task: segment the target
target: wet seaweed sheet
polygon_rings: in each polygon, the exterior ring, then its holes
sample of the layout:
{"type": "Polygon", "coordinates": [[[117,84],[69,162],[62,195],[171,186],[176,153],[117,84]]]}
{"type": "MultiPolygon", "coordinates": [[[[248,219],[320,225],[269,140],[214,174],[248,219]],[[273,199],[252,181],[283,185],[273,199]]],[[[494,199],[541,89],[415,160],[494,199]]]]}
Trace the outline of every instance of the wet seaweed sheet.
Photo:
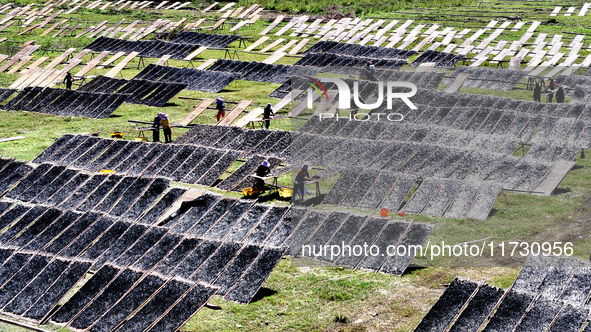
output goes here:
{"type": "Polygon", "coordinates": [[[228,231],[232,228],[235,223],[239,221],[241,217],[247,210],[253,206],[253,201],[242,201],[240,200],[233,204],[223,217],[216,222],[203,236],[208,239],[215,240],[219,240],[223,238],[228,231]]]}
{"type": "Polygon", "coordinates": [[[288,248],[284,247],[282,248],[266,248],[251,265],[246,271],[236,285],[223,298],[227,300],[243,303],[249,303],[258,291],[263,283],[286,252],[288,248]]]}
{"type": "MultiPolygon", "coordinates": [[[[72,289],[87,272],[91,265],[89,262],[73,261],[68,268],[39,299],[39,300],[24,313],[24,317],[30,318],[41,322],[57,305],[60,300],[72,289]]],[[[88,291],[90,288],[86,288],[88,291]]],[[[79,291],[82,290],[83,286],[79,291]]]]}
{"type": "Polygon", "coordinates": [[[161,178],[156,178],[145,191],[141,197],[126,211],[122,218],[133,220],[137,219],[140,215],[146,211],[162,194],[166,190],[170,184],[170,180],[161,178]]]}
{"type": "Polygon", "coordinates": [[[56,214],[46,213],[36,222],[22,233],[12,243],[12,245],[25,248],[25,250],[39,250],[53,238],[53,237],[79,217],[82,214],[70,211],[68,211],[60,215],[56,214]]]}
{"type": "Polygon", "coordinates": [[[0,267],[0,286],[4,284],[26,264],[30,259],[34,255],[22,253],[15,253],[3,263],[0,267]]]}
{"type": "MultiPolygon", "coordinates": [[[[172,231],[181,234],[185,233],[203,216],[215,205],[220,201],[220,196],[208,194],[204,194],[191,202],[191,208],[185,213],[179,217],[175,220],[165,225],[165,226],[170,227],[172,231]]],[[[231,200],[227,199],[223,202],[228,202],[231,200]]],[[[221,204],[219,209],[222,209],[221,204]]]]}
{"type": "Polygon", "coordinates": [[[168,275],[175,269],[178,264],[182,261],[197,247],[202,243],[202,239],[190,238],[186,238],[177,246],[163,259],[155,266],[155,271],[163,275],[168,275]]]}
{"type": "Polygon", "coordinates": [[[242,217],[239,221],[235,223],[232,227],[227,233],[223,239],[225,241],[229,241],[240,242],[248,235],[250,231],[258,222],[260,219],[265,217],[266,213],[270,210],[271,206],[260,204],[256,204],[248,210],[242,217]]]}
{"type": "MultiPolygon", "coordinates": [[[[99,215],[95,213],[86,213],[77,219],[72,224],[50,243],[44,251],[49,253],[56,254],[61,253],[62,250],[67,246],[82,232],[87,229],[90,225],[96,221],[99,215]]],[[[51,233],[51,230],[48,230],[48,237],[51,233]]]]}
{"type": "Polygon", "coordinates": [[[50,197],[46,199],[45,204],[54,206],[58,206],[64,202],[75,190],[92,176],[87,174],[77,173],[71,180],[67,182],[58,190],[50,197]]]}
{"type": "Polygon", "coordinates": [[[41,163],[43,162],[55,153],[64,146],[67,142],[71,140],[76,135],[67,134],[60,137],[33,160],[34,163],[41,163]]]}
{"type": "Polygon", "coordinates": [[[200,246],[196,247],[190,254],[186,256],[184,260],[176,267],[172,273],[172,275],[181,277],[187,279],[212,255],[220,246],[222,244],[220,242],[208,241],[203,241],[200,246]]]}
{"type": "Polygon", "coordinates": [[[143,236],[136,241],[133,245],[123,252],[115,262],[118,265],[122,266],[126,266],[134,264],[137,260],[155,245],[164,235],[169,229],[158,227],[151,227],[143,236]]]}
{"type": "Polygon", "coordinates": [[[488,323],[484,331],[503,331],[512,330],[521,318],[529,305],[533,299],[533,295],[529,294],[521,293],[511,290],[507,294],[488,323]]]}
{"type": "Polygon", "coordinates": [[[82,253],[81,258],[91,260],[95,260],[100,256],[114,244],[128,229],[131,225],[131,223],[120,221],[116,221],[101,237],[100,235],[99,241],[94,242],[94,244],[82,253]]]}
{"type": "Polygon", "coordinates": [[[52,168],[52,164],[41,164],[32,170],[28,175],[21,179],[17,185],[4,196],[11,198],[16,198],[24,192],[38,180],[43,177],[44,174],[52,168]]]}
{"type": "Polygon", "coordinates": [[[146,224],[152,224],[156,222],[159,217],[183,195],[186,191],[186,189],[180,188],[171,188],[156,204],[142,216],[138,220],[139,223],[146,224]]]}
{"type": "Polygon", "coordinates": [[[11,209],[7,211],[1,216],[0,217],[0,229],[4,229],[7,226],[11,224],[16,220],[26,213],[31,209],[30,207],[19,204],[15,204],[11,209]]]}
{"type": "Polygon", "coordinates": [[[289,208],[286,207],[272,207],[259,221],[256,226],[252,229],[247,237],[243,239],[244,243],[255,244],[262,244],[265,240],[270,234],[275,227],[281,220],[289,208]]]}
{"type": "Polygon", "coordinates": [[[142,305],[153,294],[165,284],[166,280],[154,275],[146,275],[142,280],[137,283],[123,298],[108,311],[97,321],[89,329],[90,332],[108,332],[113,330],[117,325],[123,321],[142,305]]]}
{"type": "Polygon", "coordinates": [[[143,270],[145,271],[149,270],[162,260],[162,259],[168,255],[170,251],[178,245],[182,239],[182,236],[177,235],[173,234],[164,234],[158,242],[146,251],[144,255],[133,264],[133,267],[139,270],[143,270]]]}
{"type": "Polygon", "coordinates": [[[433,306],[419,324],[415,330],[416,331],[444,331],[458,314],[463,306],[470,298],[477,288],[476,284],[472,282],[455,279],[450,285],[439,299],[433,306]]]}
{"type": "MultiPolygon", "coordinates": [[[[113,225],[115,221],[114,218],[104,215],[98,215],[96,221],[90,226],[85,230],[78,235],[75,240],[70,243],[60,254],[65,257],[76,257],[81,254],[84,250],[91,246],[93,242],[99,238],[107,229],[113,225]]],[[[98,241],[105,241],[105,239],[101,239],[98,241]]]]}
{"type": "Polygon", "coordinates": [[[120,270],[112,266],[105,265],[92,276],[65,304],[61,306],[57,312],[51,317],[51,321],[58,323],[66,323],[73,319],[79,312],[83,308],[89,303],[119,274],[120,270]]]}
{"type": "Polygon", "coordinates": [[[0,293],[0,307],[4,307],[13,298],[39,273],[48,265],[51,260],[51,257],[40,255],[35,255],[7,282],[2,286],[2,290],[0,293]]]}
{"type": "Polygon", "coordinates": [[[85,203],[91,193],[96,192],[96,196],[92,201],[97,201],[101,199],[100,193],[106,189],[104,186],[108,187],[113,185],[114,180],[119,180],[121,177],[114,177],[107,175],[94,175],[86,181],[65,200],[59,205],[60,208],[65,209],[72,209],[81,205],[80,210],[85,211],[90,210],[94,205],[85,203]]]}
{"type": "Polygon", "coordinates": [[[144,274],[130,269],[124,269],[99,295],[68,325],[76,329],[85,329],[95,322],[98,318],[115,304],[134,284],[144,274]]]}
{"type": "Polygon", "coordinates": [[[548,300],[542,297],[538,299],[524,316],[518,326],[516,327],[515,331],[525,332],[534,331],[546,331],[560,310],[562,306],[560,303],[548,300]]]}
{"type": "Polygon", "coordinates": [[[241,244],[229,242],[221,244],[217,251],[206,260],[190,278],[192,281],[203,281],[207,283],[210,283],[215,280],[217,276],[230,261],[234,258],[236,254],[241,248],[241,244]]]}
{"type": "Polygon", "coordinates": [[[188,292],[183,296],[181,300],[177,303],[152,327],[148,331],[160,332],[163,331],[177,331],[193,316],[202,308],[215,293],[217,289],[211,286],[198,283],[188,292]]]}
{"type": "Polygon", "coordinates": [[[135,332],[140,332],[145,330],[151,325],[173,305],[178,300],[190,289],[191,284],[177,279],[172,279],[167,282],[163,288],[153,297],[133,316],[124,322],[116,331],[135,332]]]}
{"type": "Polygon", "coordinates": [[[4,244],[8,242],[26,227],[34,221],[48,210],[48,208],[40,206],[34,206],[17,221],[13,224],[5,231],[0,235],[0,244],[4,244]]]}
{"type": "Polygon", "coordinates": [[[246,270],[259,255],[263,248],[263,247],[255,245],[244,245],[241,250],[228,265],[217,278],[213,284],[215,286],[219,286],[218,294],[225,295],[236,283],[239,280],[246,270]]]}
{"type": "MultiPolygon", "coordinates": [[[[192,220],[196,221],[186,232],[194,236],[203,236],[236,202],[236,200],[224,198],[221,198],[215,205],[199,218],[192,218],[192,220]]],[[[174,231],[178,231],[178,227],[175,227],[174,231]]],[[[201,214],[201,211],[198,211],[197,215],[201,214]]]]}
{"type": "Polygon", "coordinates": [[[98,257],[93,266],[93,269],[97,270],[101,268],[104,264],[115,261],[118,257],[126,252],[148,229],[146,225],[132,224],[120,238],[108,249],[99,257],[98,257]]]}
{"type": "Polygon", "coordinates": [[[491,314],[498,302],[504,294],[504,290],[497,288],[491,287],[487,285],[483,285],[473,297],[455,322],[450,330],[454,332],[473,331],[477,330],[485,321],[487,317],[491,314]]]}
{"type": "Polygon", "coordinates": [[[551,332],[576,331],[580,331],[587,318],[589,314],[589,309],[582,307],[574,306],[570,304],[566,304],[562,309],[556,319],[552,324],[548,331],[551,332]]]}
{"type": "MultiPolygon", "coordinates": [[[[38,234],[45,230],[48,227],[57,219],[62,215],[62,211],[55,209],[47,209],[39,218],[20,233],[9,245],[19,247],[26,245],[30,241],[38,234]]],[[[6,232],[7,233],[12,230],[14,226],[9,228],[6,232]]]]}
{"type": "Polygon", "coordinates": [[[55,259],[40,273],[15,297],[1,310],[19,315],[23,313],[31,306],[35,303],[37,299],[43,295],[47,290],[60,276],[68,267],[71,263],[69,260],[55,259]]]}

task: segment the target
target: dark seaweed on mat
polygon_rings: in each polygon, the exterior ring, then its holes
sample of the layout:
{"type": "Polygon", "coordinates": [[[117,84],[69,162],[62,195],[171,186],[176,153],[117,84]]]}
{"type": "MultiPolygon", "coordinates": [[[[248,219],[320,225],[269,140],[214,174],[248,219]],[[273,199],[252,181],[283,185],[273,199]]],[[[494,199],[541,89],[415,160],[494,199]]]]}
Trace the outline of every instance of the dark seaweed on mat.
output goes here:
{"type": "Polygon", "coordinates": [[[51,321],[58,323],[64,323],[68,322],[83,308],[89,303],[113,280],[120,270],[114,267],[107,265],[105,265],[92,276],[65,304],[61,306],[59,310],[52,316],[51,321]]]}
{"type": "Polygon", "coordinates": [[[218,277],[213,284],[213,285],[221,287],[218,292],[221,295],[225,295],[229,289],[233,287],[253,261],[254,261],[262,250],[262,247],[253,245],[245,245],[242,249],[218,277]]]}
{"type": "Polygon", "coordinates": [[[27,264],[23,266],[21,270],[12,277],[7,283],[2,286],[2,292],[0,292],[0,307],[4,307],[13,298],[39,273],[47,266],[51,259],[50,257],[46,256],[37,255],[32,257],[27,264]]]}
{"type": "Polygon", "coordinates": [[[134,284],[143,274],[143,273],[127,269],[119,274],[111,283],[108,287],[106,287],[98,297],[92,301],[89,306],[84,309],[70,324],[71,327],[78,329],[83,329],[88,327],[96,321],[100,316],[111,308],[134,284]]]}
{"type": "Polygon", "coordinates": [[[28,285],[9,303],[2,309],[4,310],[19,315],[25,312],[30,306],[34,304],[37,299],[42,296],[45,291],[51,286],[68,267],[70,263],[70,261],[60,259],[56,259],[49,264],[41,273],[37,275],[33,281],[28,285]]]}
{"type": "Polygon", "coordinates": [[[11,209],[7,211],[1,216],[0,217],[0,230],[11,224],[20,217],[30,210],[30,207],[19,204],[15,204],[11,209]]]}
{"type": "Polygon", "coordinates": [[[78,174],[74,176],[71,180],[66,183],[56,192],[50,197],[45,200],[44,204],[55,206],[59,206],[61,204],[83,183],[90,177],[90,175],[78,173],[78,174]]]}
{"type": "Polygon", "coordinates": [[[172,275],[182,277],[188,279],[199,267],[200,265],[218,249],[221,243],[217,242],[208,241],[204,241],[201,245],[195,248],[175,269],[172,273],[172,275]]]}
{"type": "Polygon", "coordinates": [[[230,290],[223,298],[227,300],[243,303],[249,303],[264,282],[288,249],[286,248],[266,248],[252,264],[244,274],[233,289],[230,290]]]}
{"type": "Polygon", "coordinates": [[[107,332],[111,331],[121,322],[136,310],[153,294],[165,283],[165,280],[159,277],[152,275],[147,275],[134,287],[115,305],[102,317],[92,325],[89,331],[92,332],[107,332]]]}
{"type": "Polygon", "coordinates": [[[192,285],[185,282],[172,279],[150,300],[132,317],[123,323],[117,331],[134,332],[142,332],[152,324],[186,292],[192,285]]]}
{"type": "Polygon", "coordinates": [[[31,254],[17,253],[13,255],[0,266],[0,286],[4,284],[26,264],[32,256],[31,254]]]}
{"type": "Polygon", "coordinates": [[[176,218],[176,220],[172,221],[172,225],[167,224],[164,226],[171,226],[172,230],[180,234],[184,234],[186,232],[203,216],[204,216],[209,209],[220,200],[219,196],[209,194],[205,194],[197,198],[191,202],[191,208],[181,216],[176,218]]]}
{"type": "Polygon", "coordinates": [[[154,270],[164,275],[169,275],[179,263],[185,259],[187,255],[191,253],[193,249],[200,245],[202,243],[202,239],[186,238],[175,248],[162,260],[158,264],[154,270]]]}
{"type": "Polygon", "coordinates": [[[87,229],[98,219],[100,215],[95,213],[86,213],[79,218],[67,229],[56,238],[44,251],[54,254],[58,254],[76,238],[80,234],[87,229]]]}
{"type": "Polygon", "coordinates": [[[178,188],[171,188],[150,210],[146,212],[146,214],[139,218],[138,222],[144,224],[152,224],[157,221],[160,216],[174,204],[186,191],[186,189],[178,188]]]}
{"type": "Polygon", "coordinates": [[[25,312],[24,316],[30,318],[40,321],[49,314],[58,303],[78,282],[86,273],[90,267],[91,264],[87,262],[81,262],[73,261],[70,266],[33,306],[25,312]]]}
{"type": "Polygon", "coordinates": [[[94,260],[100,256],[114,244],[127,230],[131,225],[130,223],[121,221],[116,221],[99,239],[99,241],[97,241],[80,256],[84,259],[94,260]]]}
{"type": "Polygon", "coordinates": [[[185,296],[152,327],[149,331],[159,332],[160,331],[176,331],[181,328],[183,324],[187,321],[201,309],[214,294],[217,289],[210,286],[206,286],[201,284],[196,284],[185,296]]]}
{"type": "Polygon", "coordinates": [[[140,198],[136,201],[134,205],[130,207],[127,211],[123,216],[123,218],[131,220],[135,220],[150,207],[163,192],[169,187],[170,181],[166,179],[156,178],[150,185],[140,198]]]}
{"type": "Polygon", "coordinates": [[[115,261],[117,265],[124,266],[132,265],[134,263],[157,243],[167,231],[167,229],[158,227],[152,227],[134,244],[128,249],[123,252],[119,258],[115,261]]]}
{"type": "Polygon", "coordinates": [[[171,234],[165,234],[160,240],[160,241],[150,248],[133,266],[135,268],[146,271],[150,269],[163,259],[164,257],[168,255],[171,250],[182,240],[182,236],[171,234]]]}
{"type": "MultiPolygon", "coordinates": [[[[97,221],[95,222],[85,230],[79,234],[77,238],[66,248],[59,254],[65,257],[76,257],[83,251],[87,248],[105,232],[108,228],[114,224],[115,220],[114,218],[104,215],[99,215],[97,221]]],[[[98,241],[104,241],[104,238],[98,241]]]]}
{"type": "Polygon", "coordinates": [[[19,234],[20,235],[11,242],[11,246],[21,247],[25,245],[30,241],[43,232],[49,227],[60,217],[62,212],[56,209],[49,209],[42,215],[32,224],[19,234]]]}
{"type": "Polygon", "coordinates": [[[122,236],[107,250],[96,260],[93,266],[93,269],[99,269],[105,264],[109,262],[113,262],[128,249],[145,233],[148,228],[147,226],[143,225],[132,224],[122,236]]]}
{"type": "Polygon", "coordinates": [[[207,283],[210,283],[215,280],[217,276],[223,269],[234,257],[241,247],[241,244],[237,243],[223,243],[214,254],[209,257],[191,277],[191,280],[196,281],[203,281],[207,283]]]}
{"type": "MultiPolygon", "coordinates": [[[[48,210],[48,208],[41,206],[34,206],[16,222],[12,224],[9,228],[0,235],[0,243],[4,244],[9,241],[19,233],[26,227],[34,221],[48,210]]],[[[52,210],[51,214],[59,213],[59,210],[52,210]]]]}
{"type": "Polygon", "coordinates": [[[452,321],[455,316],[459,313],[461,308],[469,299],[477,288],[476,284],[472,282],[455,279],[449,286],[444,293],[430,310],[414,331],[442,331],[446,329],[452,321]]]}

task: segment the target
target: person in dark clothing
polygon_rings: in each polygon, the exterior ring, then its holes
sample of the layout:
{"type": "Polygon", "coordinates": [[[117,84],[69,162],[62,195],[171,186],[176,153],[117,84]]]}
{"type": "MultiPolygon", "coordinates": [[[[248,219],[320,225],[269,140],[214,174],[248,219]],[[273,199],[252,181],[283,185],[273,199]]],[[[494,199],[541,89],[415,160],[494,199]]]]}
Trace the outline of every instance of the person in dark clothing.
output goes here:
{"type": "Polygon", "coordinates": [[[535,88],[534,86],[534,91],[533,98],[535,102],[541,102],[541,99],[542,89],[539,83],[536,83],[535,88]]]}
{"type": "Polygon", "coordinates": [[[74,79],[70,72],[67,72],[67,73],[64,79],[64,83],[66,84],[66,88],[69,90],[71,90],[72,86],[72,81],[73,83],[74,79]]]}
{"type": "Polygon", "coordinates": [[[295,195],[299,195],[301,200],[303,200],[306,192],[305,184],[305,180],[310,179],[310,176],[308,172],[308,165],[303,165],[301,169],[297,174],[294,183],[294,189],[293,193],[295,198],[295,195]]]}
{"type": "Polygon", "coordinates": [[[215,102],[216,103],[217,115],[216,114],[217,122],[219,122],[225,115],[225,100],[221,96],[217,98],[215,102]]]}
{"type": "Polygon", "coordinates": [[[564,103],[565,97],[563,88],[560,86],[557,91],[555,96],[556,98],[556,102],[559,103],[564,103]]]}
{"type": "Polygon", "coordinates": [[[558,86],[558,85],[553,78],[549,80],[551,81],[550,82],[547,88],[548,92],[547,97],[547,101],[548,103],[552,103],[554,95],[558,86]]]}
{"type": "Polygon", "coordinates": [[[153,142],[160,142],[160,126],[161,114],[163,113],[159,113],[154,119],[153,121],[153,125],[154,129],[152,130],[153,134],[153,142]]]}
{"type": "Polygon", "coordinates": [[[270,120],[273,115],[274,117],[274,113],[273,111],[270,103],[268,103],[264,109],[263,118],[265,126],[266,129],[268,130],[270,126],[270,120]]]}
{"type": "MultiPolygon", "coordinates": [[[[261,177],[265,177],[269,175],[271,171],[269,162],[265,159],[258,167],[255,173],[256,176],[261,177]]],[[[257,188],[260,192],[264,192],[265,188],[265,181],[259,178],[255,178],[254,184],[254,188],[257,188]]]]}

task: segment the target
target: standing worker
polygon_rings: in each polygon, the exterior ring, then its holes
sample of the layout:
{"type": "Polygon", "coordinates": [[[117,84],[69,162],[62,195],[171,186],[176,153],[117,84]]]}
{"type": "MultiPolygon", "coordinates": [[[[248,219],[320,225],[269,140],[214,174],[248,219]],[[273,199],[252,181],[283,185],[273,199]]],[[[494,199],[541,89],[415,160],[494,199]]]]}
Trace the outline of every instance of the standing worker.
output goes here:
{"type": "Polygon", "coordinates": [[[217,111],[218,111],[216,116],[217,118],[217,122],[221,122],[220,121],[224,116],[225,118],[225,101],[222,96],[218,97],[215,102],[217,111]]]}
{"type": "Polygon", "coordinates": [[[558,85],[554,80],[552,77],[548,86],[548,90],[547,101],[548,103],[552,103],[555,91],[558,87],[558,85]]]}
{"type": "Polygon", "coordinates": [[[159,132],[160,128],[161,115],[163,115],[164,114],[160,112],[154,119],[153,121],[153,125],[154,129],[152,130],[153,132],[153,142],[160,142],[160,136],[159,132]]]}
{"type": "Polygon", "coordinates": [[[300,200],[304,200],[304,196],[306,192],[305,183],[305,179],[310,179],[310,176],[308,172],[308,165],[303,165],[301,169],[297,174],[295,179],[294,188],[294,195],[298,195],[300,196],[300,200]]]}
{"type": "Polygon", "coordinates": [[[72,83],[74,80],[74,79],[70,72],[67,72],[66,76],[65,77],[63,82],[66,84],[66,88],[69,90],[73,89],[72,88],[72,83]]]}
{"type": "MultiPolygon", "coordinates": [[[[265,177],[269,175],[271,171],[269,162],[265,159],[258,167],[255,173],[256,177],[265,177]]],[[[259,190],[259,192],[264,192],[265,188],[265,184],[264,180],[259,178],[255,178],[254,185],[255,188],[259,190]]]]}
{"type": "Polygon", "coordinates": [[[565,98],[564,91],[562,87],[563,86],[559,86],[557,91],[556,94],[556,102],[559,103],[564,103],[565,98]]]}
{"type": "Polygon", "coordinates": [[[535,87],[534,88],[533,98],[535,102],[541,102],[541,99],[542,89],[539,83],[536,83],[535,87]]]}
{"type": "Polygon", "coordinates": [[[161,118],[160,123],[161,124],[163,128],[163,132],[165,137],[165,143],[171,143],[172,141],[171,137],[172,133],[170,123],[167,114],[163,114],[161,118]]]}
{"type": "Polygon", "coordinates": [[[274,117],[274,113],[273,111],[270,103],[268,103],[264,109],[263,118],[265,124],[265,128],[268,130],[270,126],[270,120],[273,115],[274,117]]]}

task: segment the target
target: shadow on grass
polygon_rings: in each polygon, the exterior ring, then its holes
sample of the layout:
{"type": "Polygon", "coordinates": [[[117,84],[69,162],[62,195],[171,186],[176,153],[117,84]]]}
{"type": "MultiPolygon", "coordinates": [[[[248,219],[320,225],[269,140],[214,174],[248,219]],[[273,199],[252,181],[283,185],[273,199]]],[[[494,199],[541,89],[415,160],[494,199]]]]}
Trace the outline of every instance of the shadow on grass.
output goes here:
{"type": "Polygon", "coordinates": [[[410,265],[405,269],[405,270],[402,275],[402,276],[410,274],[416,271],[418,271],[428,268],[424,266],[410,265]]]}
{"type": "Polygon", "coordinates": [[[312,206],[321,204],[326,194],[320,194],[322,195],[305,200],[307,199],[301,200],[297,200],[293,201],[294,206],[295,205],[302,206],[312,206]]]}
{"type": "Polygon", "coordinates": [[[278,293],[277,291],[267,288],[263,287],[261,288],[260,288],[253,298],[251,302],[252,303],[256,302],[266,297],[272,296],[278,293]]]}
{"type": "Polygon", "coordinates": [[[571,192],[571,188],[569,187],[565,188],[556,188],[552,193],[553,197],[555,195],[560,195],[564,194],[569,193],[571,192]]]}

